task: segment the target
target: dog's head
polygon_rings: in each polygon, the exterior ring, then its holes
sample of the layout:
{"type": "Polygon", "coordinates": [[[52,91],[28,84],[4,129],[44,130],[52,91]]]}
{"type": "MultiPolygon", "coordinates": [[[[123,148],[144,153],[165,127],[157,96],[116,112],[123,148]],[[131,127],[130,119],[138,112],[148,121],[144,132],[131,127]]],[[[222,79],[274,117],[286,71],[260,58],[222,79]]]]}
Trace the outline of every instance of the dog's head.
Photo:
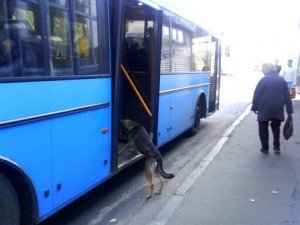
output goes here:
{"type": "Polygon", "coordinates": [[[121,127],[124,128],[129,131],[130,130],[137,125],[139,124],[129,119],[123,119],[125,120],[121,120],[121,127]]]}
{"type": "Polygon", "coordinates": [[[133,121],[129,119],[125,119],[120,121],[121,125],[120,123],[121,127],[120,125],[121,129],[121,132],[124,134],[129,134],[131,130],[135,127],[139,125],[138,123],[133,121]]]}

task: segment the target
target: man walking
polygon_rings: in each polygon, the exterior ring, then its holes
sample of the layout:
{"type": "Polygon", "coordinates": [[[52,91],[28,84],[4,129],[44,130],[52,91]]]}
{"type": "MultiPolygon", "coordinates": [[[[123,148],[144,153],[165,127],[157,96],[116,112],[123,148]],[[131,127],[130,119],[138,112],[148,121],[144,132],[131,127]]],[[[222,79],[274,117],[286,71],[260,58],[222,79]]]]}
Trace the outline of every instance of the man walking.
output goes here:
{"type": "Polygon", "coordinates": [[[297,78],[297,73],[296,69],[292,67],[292,64],[293,62],[290,58],[288,61],[288,67],[284,70],[282,75],[286,82],[290,91],[291,91],[291,88],[296,86],[297,78]]]}
{"type": "Polygon", "coordinates": [[[293,113],[293,108],[289,90],[287,85],[285,81],[276,71],[275,65],[268,63],[264,63],[262,66],[262,71],[265,76],[259,81],[254,92],[251,110],[257,113],[257,118],[259,131],[259,135],[262,147],[261,150],[262,153],[268,154],[269,146],[269,134],[268,129],[270,123],[273,135],[273,148],[276,153],[280,153],[280,126],[282,121],[284,121],[284,106],[286,106],[286,111],[289,115],[293,113]]]}

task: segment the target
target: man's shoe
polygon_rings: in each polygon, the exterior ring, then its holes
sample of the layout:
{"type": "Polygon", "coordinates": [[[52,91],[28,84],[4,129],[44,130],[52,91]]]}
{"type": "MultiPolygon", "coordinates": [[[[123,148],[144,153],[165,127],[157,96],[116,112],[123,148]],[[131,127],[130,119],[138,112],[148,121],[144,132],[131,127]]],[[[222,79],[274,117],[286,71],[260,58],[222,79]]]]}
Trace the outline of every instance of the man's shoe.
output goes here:
{"type": "Polygon", "coordinates": [[[268,152],[269,154],[268,149],[262,149],[264,148],[260,149],[261,152],[265,154],[268,154],[268,152]]]}
{"type": "Polygon", "coordinates": [[[280,153],[280,148],[278,147],[274,147],[274,152],[276,153],[280,153]]]}

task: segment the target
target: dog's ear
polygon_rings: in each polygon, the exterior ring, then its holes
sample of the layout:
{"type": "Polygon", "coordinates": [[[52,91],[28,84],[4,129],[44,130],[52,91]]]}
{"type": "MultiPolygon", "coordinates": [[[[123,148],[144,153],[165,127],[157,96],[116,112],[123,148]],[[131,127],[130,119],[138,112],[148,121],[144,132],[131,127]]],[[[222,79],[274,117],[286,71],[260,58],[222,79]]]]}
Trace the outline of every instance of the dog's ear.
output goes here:
{"type": "Polygon", "coordinates": [[[120,120],[120,126],[123,127],[128,127],[128,119],[124,119],[120,120]]]}
{"type": "Polygon", "coordinates": [[[129,131],[127,127],[126,128],[126,124],[124,120],[120,120],[119,127],[119,131],[120,135],[128,135],[129,133],[129,131]]]}

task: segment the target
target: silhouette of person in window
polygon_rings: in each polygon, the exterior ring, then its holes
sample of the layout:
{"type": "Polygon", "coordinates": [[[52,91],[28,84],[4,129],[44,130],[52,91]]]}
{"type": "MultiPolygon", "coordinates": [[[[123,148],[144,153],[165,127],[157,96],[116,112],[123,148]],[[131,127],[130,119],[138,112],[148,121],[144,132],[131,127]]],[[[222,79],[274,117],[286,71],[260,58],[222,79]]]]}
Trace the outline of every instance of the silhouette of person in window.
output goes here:
{"type": "Polygon", "coordinates": [[[11,52],[12,48],[14,44],[14,42],[8,38],[7,32],[5,30],[5,21],[1,15],[0,16],[0,66],[9,66],[9,56],[11,52]]]}

